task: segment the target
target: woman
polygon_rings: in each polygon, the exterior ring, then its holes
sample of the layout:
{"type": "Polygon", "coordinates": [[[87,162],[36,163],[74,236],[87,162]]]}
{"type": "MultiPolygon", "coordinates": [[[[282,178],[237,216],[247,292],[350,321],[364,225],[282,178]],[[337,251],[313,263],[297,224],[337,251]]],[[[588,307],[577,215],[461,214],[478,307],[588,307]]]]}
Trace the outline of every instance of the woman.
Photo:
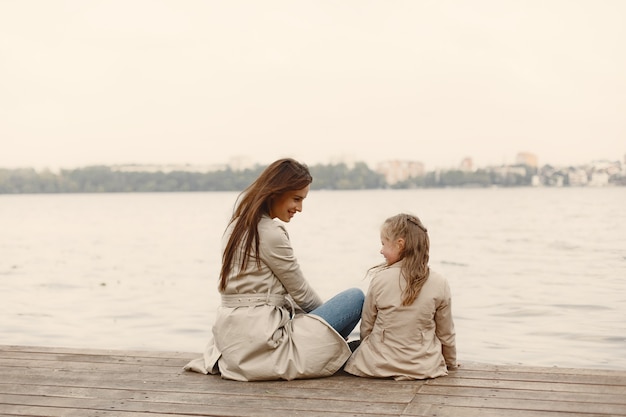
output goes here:
{"type": "Polygon", "coordinates": [[[221,374],[223,378],[243,381],[308,378],[330,376],[340,369],[351,354],[346,339],[360,319],[364,296],[360,289],[346,290],[324,304],[304,277],[292,249],[285,225],[297,212],[301,212],[303,203],[308,194],[312,178],[307,167],[291,158],[276,160],[241,194],[223,238],[223,253],[219,287],[222,299],[212,331],[212,337],[202,358],[190,362],[184,369],[204,373],[221,374]]]}

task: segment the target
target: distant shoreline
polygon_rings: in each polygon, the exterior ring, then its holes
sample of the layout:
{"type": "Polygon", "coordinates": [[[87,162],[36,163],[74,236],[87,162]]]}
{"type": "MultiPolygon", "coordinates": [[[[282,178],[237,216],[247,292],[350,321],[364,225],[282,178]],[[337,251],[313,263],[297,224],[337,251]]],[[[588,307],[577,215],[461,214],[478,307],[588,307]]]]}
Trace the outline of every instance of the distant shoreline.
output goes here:
{"type": "MultiPolygon", "coordinates": [[[[472,170],[453,169],[424,172],[417,169],[408,170],[406,165],[387,166],[385,172],[373,171],[363,161],[349,166],[344,163],[330,165],[315,165],[309,167],[313,176],[312,190],[355,190],[378,189],[521,187],[555,187],[584,186],[597,187],[626,185],[626,164],[605,161],[597,164],[578,167],[557,168],[547,165],[539,168],[523,164],[510,165],[472,170]]],[[[252,168],[237,170],[228,167],[214,171],[202,172],[189,170],[157,171],[142,171],[140,166],[133,166],[133,170],[122,169],[118,166],[91,166],[69,170],[61,170],[57,173],[47,170],[37,171],[32,168],[8,169],[0,167],[0,194],[71,193],[175,192],[240,191],[246,188],[258,175],[265,166],[258,165],[252,168]]]]}

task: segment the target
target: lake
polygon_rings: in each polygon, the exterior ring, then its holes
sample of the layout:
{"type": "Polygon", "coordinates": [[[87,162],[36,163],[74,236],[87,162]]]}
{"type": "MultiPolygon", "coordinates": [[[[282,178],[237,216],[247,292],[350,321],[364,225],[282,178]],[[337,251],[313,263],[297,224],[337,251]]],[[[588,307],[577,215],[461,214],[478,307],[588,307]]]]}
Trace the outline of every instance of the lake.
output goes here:
{"type": "MultiPolygon", "coordinates": [[[[459,362],[626,369],[626,188],[526,188],[311,191],[302,211],[287,225],[293,245],[306,277],[325,300],[346,287],[368,288],[367,268],[384,261],[380,252],[379,226],[385,218],[403,211],[418,214],[429,231],[431,242],[431,268],[447,276],[452,290],[459,362]]],[[[220,261],[220,240],[238,193],[207,193],[54,194],[0,195],[0,344],[201,352],[207,340],[219,298],[216,288],[220,261]]]]}

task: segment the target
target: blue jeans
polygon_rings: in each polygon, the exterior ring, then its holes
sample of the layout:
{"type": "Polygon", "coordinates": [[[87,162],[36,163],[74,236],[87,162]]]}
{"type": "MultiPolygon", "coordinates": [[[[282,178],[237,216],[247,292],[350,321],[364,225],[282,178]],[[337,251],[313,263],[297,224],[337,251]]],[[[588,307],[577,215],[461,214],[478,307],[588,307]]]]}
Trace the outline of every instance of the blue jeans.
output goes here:
{"type": "Polygon", "coordinates": [[[364,292],[357,288],[351,288],[338,294],[319,307],[311,311],[309,314],[317,315],[322,318],[346,339],[355,327],[361,318],[362,309],[364,301],[364,292]]]}

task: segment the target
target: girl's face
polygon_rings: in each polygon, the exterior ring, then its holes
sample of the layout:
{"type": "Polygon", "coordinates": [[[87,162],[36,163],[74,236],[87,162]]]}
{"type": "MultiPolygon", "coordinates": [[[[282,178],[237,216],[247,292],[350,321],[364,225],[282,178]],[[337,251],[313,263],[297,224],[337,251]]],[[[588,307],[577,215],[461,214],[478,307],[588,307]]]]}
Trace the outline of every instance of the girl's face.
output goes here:
{"type": "Polygon", "coordinates": [[[385,237],[381,236],[381,240],[382,246],[380,252],[384,257],[388,265],[392,265],[401,259],[403,248],[404,250],[404,239],[400,238],[393,241],[385,237]]]}
{"type": "Polygon", "coordinates": [[[273,218],[278,218],[285,222],[289,222],[296,212],[302,212],[303,200],[307,197],[310,187],[307,185],[306,187],[299,190],[289,191],[282,194],[272,200],[270,204],[270,210],[269,215],[273,218]]]}

